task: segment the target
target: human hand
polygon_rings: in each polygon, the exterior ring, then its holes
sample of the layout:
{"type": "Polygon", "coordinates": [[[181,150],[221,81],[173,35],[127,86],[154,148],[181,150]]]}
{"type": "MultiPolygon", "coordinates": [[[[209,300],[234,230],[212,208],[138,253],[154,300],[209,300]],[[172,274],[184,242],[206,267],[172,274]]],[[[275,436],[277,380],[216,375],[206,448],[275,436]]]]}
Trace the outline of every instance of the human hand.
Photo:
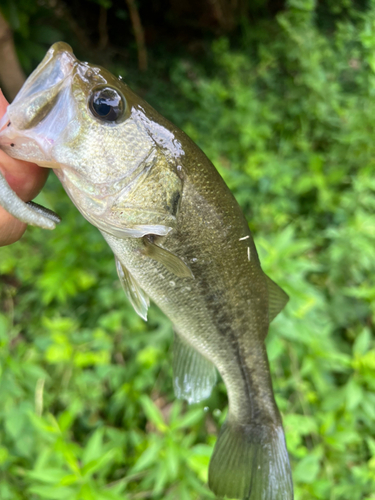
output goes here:
{"type": "MultiPolygon", "coordinates": [[[[10,157],[0,150],[0,170],[5,177],[9,185],[23,201],[30,201],[39,193],[46,181],[50,169],[42,168],[32,163],[14,159],[10,157]]],[[[14,217],[0,207],[0,246],[8,245],[19,240],[28,226],[14,217]]],[[[0,89],[0,119],[4,114],[8,104],[0,89]]]]}

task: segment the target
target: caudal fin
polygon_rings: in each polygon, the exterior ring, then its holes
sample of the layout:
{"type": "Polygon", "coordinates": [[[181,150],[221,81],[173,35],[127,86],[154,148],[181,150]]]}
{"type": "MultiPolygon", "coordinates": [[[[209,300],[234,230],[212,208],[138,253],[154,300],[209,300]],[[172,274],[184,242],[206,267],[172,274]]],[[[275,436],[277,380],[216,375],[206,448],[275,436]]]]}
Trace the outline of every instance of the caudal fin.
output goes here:
{"type": "Polygon", "coordinates": [[[293,488],[289,460],[282,426],[252,425],[241,425],[225,422],[220,432],[209,467],[209,487],[217,496],[245,500],[293,500],[293,488]]]}

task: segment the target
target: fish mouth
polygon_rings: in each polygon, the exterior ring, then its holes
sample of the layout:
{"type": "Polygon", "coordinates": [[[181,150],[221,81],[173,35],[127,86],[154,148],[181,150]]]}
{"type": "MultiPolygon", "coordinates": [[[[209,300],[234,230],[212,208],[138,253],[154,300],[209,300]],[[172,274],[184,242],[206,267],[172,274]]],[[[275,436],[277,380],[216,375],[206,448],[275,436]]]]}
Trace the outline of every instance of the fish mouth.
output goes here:
{"type": "Polygon", "coordinates": [[[53,168],[58,167],[51,154],[56,138],[71,117],[67,103],[69,97],[69,87],[75,67],[81,63],[76,59],[70,46],[62,42],[58,42],[51,47],[42,61],[32,74],[28,78],[13,102],[9,105],[5,114],[0,121],[0,148],[14,158],[34,162],[41,166],[53,168]],[[48,127],[45,126],[45,119],[48,115],[48,127]]]}
{"type": "Polygon", "coordinates": [[[22,136],[16,127],[12,125],[8,113],[6,113],[0,122],[0,149],[10,156],[17,159],[34,162],[41,166],[55,168],[55,165],[51,161],[50,155],[47,154],[49,144],[47,138],[42,136],[33,134],[29,136],[22,131],[22,136]]]}
{"type": "MultiPolygon", "coordinates": [[[[75,66],[79,63],[73,54],[71,47],[61,42],[53,45],[37,68],[29,77],[12,103],[0,121],[0,148],[10,156],[17,159],[31,161],[45,167],[55,168],[59,166],[53,159],[51,153],[55,139],[52,128],[55,128],[55,137],[69,117],[69,112],[58,116],[68,96],[68,85],[75,66]],[[50,119],[53,114],[52,121],[48,119],[49,125],[47,130],[42,128],[43,120],[48,115],[50,119]]],[[[0,203],[7,211],[20,220],[28,224],[39,226],[46,229],[53,229],[59,221],[59,216],[35,204],[23,202],[12,190],[0,172],[0,203]]]]}

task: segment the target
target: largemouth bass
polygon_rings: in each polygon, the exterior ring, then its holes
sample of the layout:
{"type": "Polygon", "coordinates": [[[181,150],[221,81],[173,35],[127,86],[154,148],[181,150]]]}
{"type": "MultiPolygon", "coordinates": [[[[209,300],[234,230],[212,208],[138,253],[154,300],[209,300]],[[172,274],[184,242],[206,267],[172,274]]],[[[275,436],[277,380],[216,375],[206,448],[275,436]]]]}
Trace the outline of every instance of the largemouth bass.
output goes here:
{"type": "MultiPolygon", "coordinates": [[[[86,219],[100,230],[113,251],[118,274],[123,287],[138,314],[146,319],[150,297],[172,321],[175,331],[174,360],[174,386],[176,395],[192,403],[208,397],[216,381],[216,370],[220,373],[228,392],[229,408],[228,417],[220,432],[209,467],[209,487],[217,496],[251,500],[290,500],[294,497],[290,468],[280,414],[275,403],[264,341],[271,321],[286,304],[288,297],[262,270],[250,230],[238,204],[213,165],[199,148],[181,131],[130,90],[128,86],[104,69],[77,60],[68,44],[56,43],[48,52],[45,58],[28,79],[0,123],[0,147],[14,158],[31,161],[54,170],[74,204],[86,219]]],[[[51,229],[58,221],[53,214],[36,205],[23,203],[1,177],[0,182],[0,204],[24,222],[51,229]]]]}

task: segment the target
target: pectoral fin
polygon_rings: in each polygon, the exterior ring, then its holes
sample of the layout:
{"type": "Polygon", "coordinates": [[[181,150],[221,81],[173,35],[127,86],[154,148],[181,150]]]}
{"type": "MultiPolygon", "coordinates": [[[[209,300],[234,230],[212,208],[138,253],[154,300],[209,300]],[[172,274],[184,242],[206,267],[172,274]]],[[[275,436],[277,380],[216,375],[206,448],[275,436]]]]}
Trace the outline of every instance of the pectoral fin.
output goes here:
{"type": "Polygon", "coordinates": [[[158,262],[162,263],[170,272],[179,277],[187,277],[194,278],[192,272],[188,266],[179,257],[165,249],[157,245],[153,242],[151,237],[143,237],[144,247],[143,254],[158,262]]]}
{"type": "Polygon", "coordinates": [[[100,230],[117,238],[123,239],[126,238],[141,238],[148,234],[152,234],[160,236],[166,236],[173,228],[162,224],[135,224],[126,226],[126,224],[122,225],[113,224],[107,220],[101,220],[99,216],[94,216],[83,210],[79,207],[82,214],[88,221],[100,230]]]}
{"type": "Polygon", "coordinates": [[[289,296],[272,280],[266,275],[267,286],[268,290],[269,302],[269,322],[271,322],[281,311],[285,306],[289,300],[289,296]]]}
{"type": "Polygon", "coordinates": [[[191,346],[184,341],[177,333],[175,333],[173,351],[173,373],[174,391],[177,398],[187,400],[189,404],[198,402],[209,397],[217,379],[217,373],[214,365],[191,346]]]}
{"type": "Polygon", "coordinates": [[[129,272],[121,263],[115,256],[116,267],[119,278],[123,289],[129,300],[133,306],[137,314],[147,322],[147,311],[150,303],[148,297],[143,290],[142,290],[137,282],[129,272]]]}

